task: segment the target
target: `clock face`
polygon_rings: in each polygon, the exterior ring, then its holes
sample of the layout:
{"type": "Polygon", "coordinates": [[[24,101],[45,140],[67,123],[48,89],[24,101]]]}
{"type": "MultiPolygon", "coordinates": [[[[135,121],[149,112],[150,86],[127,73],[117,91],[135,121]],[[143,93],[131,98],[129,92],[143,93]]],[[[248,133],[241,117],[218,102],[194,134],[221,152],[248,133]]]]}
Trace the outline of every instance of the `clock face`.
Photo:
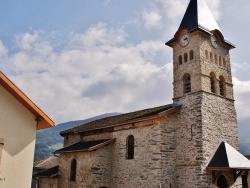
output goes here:
{"type": "Polygon", "coordinates": [[[181,46],[186,46],[189,42],[190,39],[188,34],[185,34],[180,37],[180,41],[179,41],[181,46]]]}
{"type": "Polygon", "coordinates": [[[219,42],[217,38],[213,35],[211,37],[211,43],[214,48],[218,48],[219,44],[219,42]]]}

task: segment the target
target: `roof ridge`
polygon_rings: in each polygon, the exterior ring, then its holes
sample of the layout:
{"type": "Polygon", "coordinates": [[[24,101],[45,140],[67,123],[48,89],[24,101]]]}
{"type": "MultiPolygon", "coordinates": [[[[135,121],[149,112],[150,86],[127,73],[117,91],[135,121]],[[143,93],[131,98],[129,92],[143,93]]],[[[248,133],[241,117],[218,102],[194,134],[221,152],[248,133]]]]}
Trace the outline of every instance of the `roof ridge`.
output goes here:
{"type": "Polygon", "coordinates": [[[129,115],[130,115],[141,112],[148,110],[151,110],[159,108],[168,107],[168,106],[170,107],[171,106],[172,108],[173,104],[172,102],[171,104],[163,105],[155,107],[147,108],[143,109],[130,112],[126,113],[124,113],[116,115],[103,118],[97,119],[93,121],[86,123],[80,125],[66,130],[60,132],[61,135],[71,130],[73,131],[73,130],[85,125],[88,124],[100,121],[100,120],[104,121],[110,119],[124,116],[129,115]]]}

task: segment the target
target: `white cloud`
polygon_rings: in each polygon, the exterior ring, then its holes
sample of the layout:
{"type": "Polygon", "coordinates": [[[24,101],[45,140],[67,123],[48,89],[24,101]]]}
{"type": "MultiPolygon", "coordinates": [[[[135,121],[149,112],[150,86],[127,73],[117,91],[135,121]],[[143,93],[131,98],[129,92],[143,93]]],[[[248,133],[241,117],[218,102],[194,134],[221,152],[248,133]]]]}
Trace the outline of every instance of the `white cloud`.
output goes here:
{"type": "Polygon", "coordinates": [[[249,110],[246,109],[249,109],[250,103],[249,97],[250,95],[250,80],[243,81],[238,79],[234,77],[233,79],[234,87],[234,91],[235,97],[236,103],[235,101],[236,106],[238,119],[245,119],[249,118],[249,110]]]}
{"type": "Polygon", "coordinates": [[[17,35],[16,37],[17,45],[21,50],[30,50],[32,48],[32,44],[38,39],[38,32],[33,32],[35,33],[25,33],[21,35],[17,35]]]}
{"type": "Polygon", "coordinates": [[[7,55],[8,51],[8,49],[4,46],[2,41],[0,39],[0,57],[3,57],[7,55]]]}
{"type": "Polygon", "coordinates": [[[171,75],[172,71],[172,67],[168,65],[162,67],[157,65],[156,58],[166,50],[161,41],[143,41],[137,45],[130,44],[125,41],[126,34],[120,29],[109,28],[104,24],[100,23],[90,27],[83,33],[76,33],[71,35],[71,39],[62,50],[56,51],[47,38],[45,33],[34,32],[37,34],[28,33],[20,34],[17,38],[17,42],[21,50],[8,56],[3,63],[8,67],[4,72],[10,72],[8,75],[30,98],[58,123],[71,120],[82,119],[96,115],[109,112],[123,112],[160,105],[171,102],[172,92],[171,79],[167,81],[167,75],[171,75]]]}
{"type": "Polygon", "coordinates": [[[156,27],[161,27],[161,22],[162,18],[161,16],[157,10],[145,10],[141,13],[142,19],[142,21],[146,28],[149,29],[156,27]]]}

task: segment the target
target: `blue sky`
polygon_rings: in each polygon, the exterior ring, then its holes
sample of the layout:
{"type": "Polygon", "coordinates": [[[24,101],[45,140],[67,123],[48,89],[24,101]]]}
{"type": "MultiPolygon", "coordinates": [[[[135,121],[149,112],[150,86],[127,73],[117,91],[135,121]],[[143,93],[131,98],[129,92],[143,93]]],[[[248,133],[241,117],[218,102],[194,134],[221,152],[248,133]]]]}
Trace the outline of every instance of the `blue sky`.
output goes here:
{"type": "MultiPolygon", "coordinates": [[[[125,112],[172,103],[172,49],[163,44],[172,38],[180,23],[188,4],[189,0],[94,0],[90,1],[78,0],[32,0],[0,1],[0,69],[12,80],[43,110],[57,123],[73,120],[83,119],[104,113],[113,112],[125,112]]],[[[231,51],[231,56],[236,104],[241,135],[249,129],[250,113],[249,107],[250,103],[250,67],[249,38],[250,28],[248,21],[250,17],[250,4],[249,0],[236,1],[232,0],[206,0],[207,3],[215,17],[226,39],[235,44],[237,48],[231,51]]]]}

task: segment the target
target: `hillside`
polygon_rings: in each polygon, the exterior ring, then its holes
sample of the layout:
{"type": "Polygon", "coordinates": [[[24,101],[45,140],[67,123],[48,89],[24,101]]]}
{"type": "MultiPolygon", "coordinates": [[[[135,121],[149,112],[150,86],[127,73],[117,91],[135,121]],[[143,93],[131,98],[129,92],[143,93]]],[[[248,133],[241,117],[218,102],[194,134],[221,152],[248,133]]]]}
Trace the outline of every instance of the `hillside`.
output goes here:
{"type": "Polygon", "coordinates": [[[51,128],[41,130],[37,131],[36,136],[35,156],[35,161],[38,160],[46,158],[54,154],[52,154],[52,153],[63,146],[63,137],[61,137],[59,133],[64,130],[70,129],[70,128],[85,124],[86,123],[99,119],[112,116],[119,114],[120,113],[107,113],[109,114],[105,114],[93,117],[88,119],[68,122],[59,124],[51,128]]]}

